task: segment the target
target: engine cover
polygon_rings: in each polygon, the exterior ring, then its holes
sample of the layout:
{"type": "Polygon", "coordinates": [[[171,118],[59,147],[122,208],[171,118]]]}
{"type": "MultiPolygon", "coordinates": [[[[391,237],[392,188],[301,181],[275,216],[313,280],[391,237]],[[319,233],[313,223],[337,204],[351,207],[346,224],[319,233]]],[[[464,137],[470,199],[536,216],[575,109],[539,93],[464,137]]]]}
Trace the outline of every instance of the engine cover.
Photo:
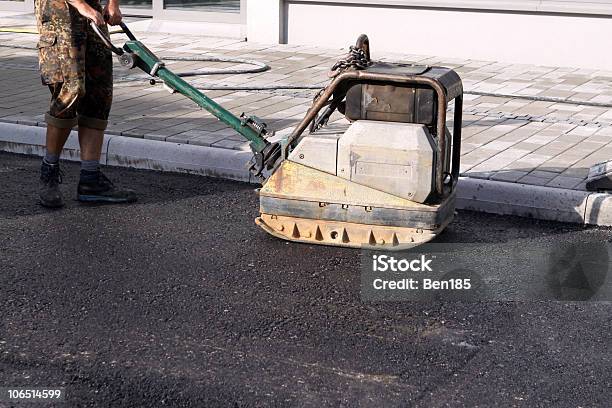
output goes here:
{"type": "Polygon", "coordinates": [[[360,120],[355,122],[343,133],[315,134],[304,137],[289,157],[289,160],[342,178],[384,192],[419,203],[425,203],[433,190],[436,144],[427,127],[419,124],[360,120]]]}
{"type": "MultiPolygon", "coordinates": [[[[351,85],[346,94],[345,116],[351,121],[362,120],[370,120],[424,124],[431,128],[435,125],[437,113],[437,97],[432,88],[416,85],[396,86],[384,83],[371,82],[351,85]]],[[[462,93],[462,83],[456,72],[447,68],[423,66],[416,66],[393,63],[376,62],[363,71],[370,73],[406,76],[418,76],[437,80],[444,87],[447,98],[451,100],[462,93]]]]}
{"type": "Polygon", "coordinates": [[[360,120],[352,124],[345,134],[338,140],[337,171],[338,176],[369,187],[420,203],[424,203],[433,190],[435,161],[434,152],[436,148],[433,139],[425,125],[403,123],[360,120]]]}

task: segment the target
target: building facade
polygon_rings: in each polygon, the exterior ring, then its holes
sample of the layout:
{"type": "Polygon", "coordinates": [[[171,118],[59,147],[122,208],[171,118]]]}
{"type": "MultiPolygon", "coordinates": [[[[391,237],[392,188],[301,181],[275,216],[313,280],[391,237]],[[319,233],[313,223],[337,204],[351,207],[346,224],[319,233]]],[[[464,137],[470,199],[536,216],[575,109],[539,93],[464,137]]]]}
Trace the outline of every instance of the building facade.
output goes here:
{"type": "MultiPolygon", "coordinates": [[[[456,58],[584,68],[599,70],[612,70],[612,54],[608,50],[608,39],[612,38],[612,0],[323,0],[121,0],[124,14],[148,17],[158,31],[185,32],[241,38],[256,42],[316,45],[327,47],[343,47],[350,43],[362,32],[370,36],[374,52],[396,52],[421,55],[434,55],[456,58]]],[[[0,0],[0,10],[33,10],[35,0],[0,0]]]]}
{"type": "Polygon", "coordinates": [[[612,70],[612,53],[608,52],[612,29],[612,0],[352,0],[348,1],[328,0],[249,0],[247,4],[247,34],[250,41],[333,46],[345,46],[362,32],[370,36],[373,52],[397,52],[409,54],[442,56],[454,58],[556,66],[576,67],[599,70],[612,70]]]}

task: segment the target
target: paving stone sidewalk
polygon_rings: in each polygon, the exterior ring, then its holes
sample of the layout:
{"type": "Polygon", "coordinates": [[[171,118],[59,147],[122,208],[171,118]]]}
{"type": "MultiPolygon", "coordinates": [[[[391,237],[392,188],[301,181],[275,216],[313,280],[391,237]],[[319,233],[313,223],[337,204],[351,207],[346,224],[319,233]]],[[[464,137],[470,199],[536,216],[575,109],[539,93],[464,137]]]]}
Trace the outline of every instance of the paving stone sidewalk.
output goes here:
{"type": "MultiPolygon", "coordinates": [[[[470,177],[583,190],[590,165],[612,158],[612,72],[556,67],[533,66],[404,54],[377,54],[373,38],[373,59],[453,67],[462,77],[466,92],[461,172],[470,177]]],[[[238,150],[248,150],[248,145],[233,131],[180,95],[171,95],[160,86],[151,86],[140,72],[128,71],[116,64],[115,100],[108,130],[110,134],[238,150]]],[[[327,72],[333,63],[346,53],[346,49],[331,49],[285,45],[264,45],[219,38],[151,33],[137,33],[143,42],[160,56],[215,56],[257,60],[270,64],[271,70],[255,74],[200,76],[187,78],[198,87],[248,86],[259,87],[296,85],[323,86],[328,82],[327,72]]],[[[0,33],[0,121],[44,126],[42,113],[47,109],[48,91],[40,85],[35,49],[37,36],[29,34],[0,33]]],[[[316,90],[240,90],[220,89],[206,93],[236,114],[246,112],[263,118],[272,129],[286,134],[303,117],[316,90]]],[[[202,62],[168,61],[167,65],[175,71],[250,67],[243,64],[202,62]]],[[[31,24],[31,16],[15,20],[0,17],[0,26],[31,24]]],[[[119,44],[126,39],[122,34],[113,36],[114,41],[119,44]]],[[[337,115],[332,120],[341,124],[344,120],[337,115]]]]}

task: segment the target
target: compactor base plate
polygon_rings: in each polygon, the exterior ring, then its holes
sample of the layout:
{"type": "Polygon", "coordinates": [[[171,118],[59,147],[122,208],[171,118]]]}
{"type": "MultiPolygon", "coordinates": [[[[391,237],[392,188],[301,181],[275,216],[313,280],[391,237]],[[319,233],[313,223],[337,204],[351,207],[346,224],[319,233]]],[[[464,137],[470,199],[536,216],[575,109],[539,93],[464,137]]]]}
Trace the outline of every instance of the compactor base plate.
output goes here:
{"type": "Polygon", "coordinates": [[[416,246],[430,241],[438,235],[443,228],[434,231],[415,228],[394,227],[310,219],[266,214],[262,214],[256,220],[257,224],[267,232],[272,235],[285,240],[313,244],[383,250],[394,250],[416,246]]]}
{"type": "Polygon", "coordinates": [[[260,191],[260,215],[255,222],[267,232],[281,239],[303,243],[384,250],[410,247],[425,243],[436,237],[450,222],[454,215],[455,193],[438,204],[421,204],[350,181],[340,177],[286,160],[267,181],[260,191]]]}

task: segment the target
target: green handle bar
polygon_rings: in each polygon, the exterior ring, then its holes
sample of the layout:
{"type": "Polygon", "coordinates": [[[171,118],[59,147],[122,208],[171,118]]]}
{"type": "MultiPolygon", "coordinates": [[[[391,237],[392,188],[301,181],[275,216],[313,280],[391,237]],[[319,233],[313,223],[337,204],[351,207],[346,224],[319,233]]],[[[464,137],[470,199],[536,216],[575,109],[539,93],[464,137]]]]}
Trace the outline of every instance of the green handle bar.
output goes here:
{"type": "Polygon", "coordinates": [[[167,68],[159,58],[143,44],[137,40],[124,23],[120,26],[130,39],[124,44],[123,49],[113,46],[109,38],[92,22],[91,27],[102,40],[119,58],[120,63],[129,68],[137,67],[152,76],[161,79],[167,87],[185,96],[232,128],[250,142],[250,146],[255,156],[250,170],[259,177],[264,169],[272,169],[280,158],[281,149],[277,143],[272,143],[267,140],[268,133],[266,125],[253,116],[249,118],[243,114],[240,118],[230,112],[167,68]]]}

